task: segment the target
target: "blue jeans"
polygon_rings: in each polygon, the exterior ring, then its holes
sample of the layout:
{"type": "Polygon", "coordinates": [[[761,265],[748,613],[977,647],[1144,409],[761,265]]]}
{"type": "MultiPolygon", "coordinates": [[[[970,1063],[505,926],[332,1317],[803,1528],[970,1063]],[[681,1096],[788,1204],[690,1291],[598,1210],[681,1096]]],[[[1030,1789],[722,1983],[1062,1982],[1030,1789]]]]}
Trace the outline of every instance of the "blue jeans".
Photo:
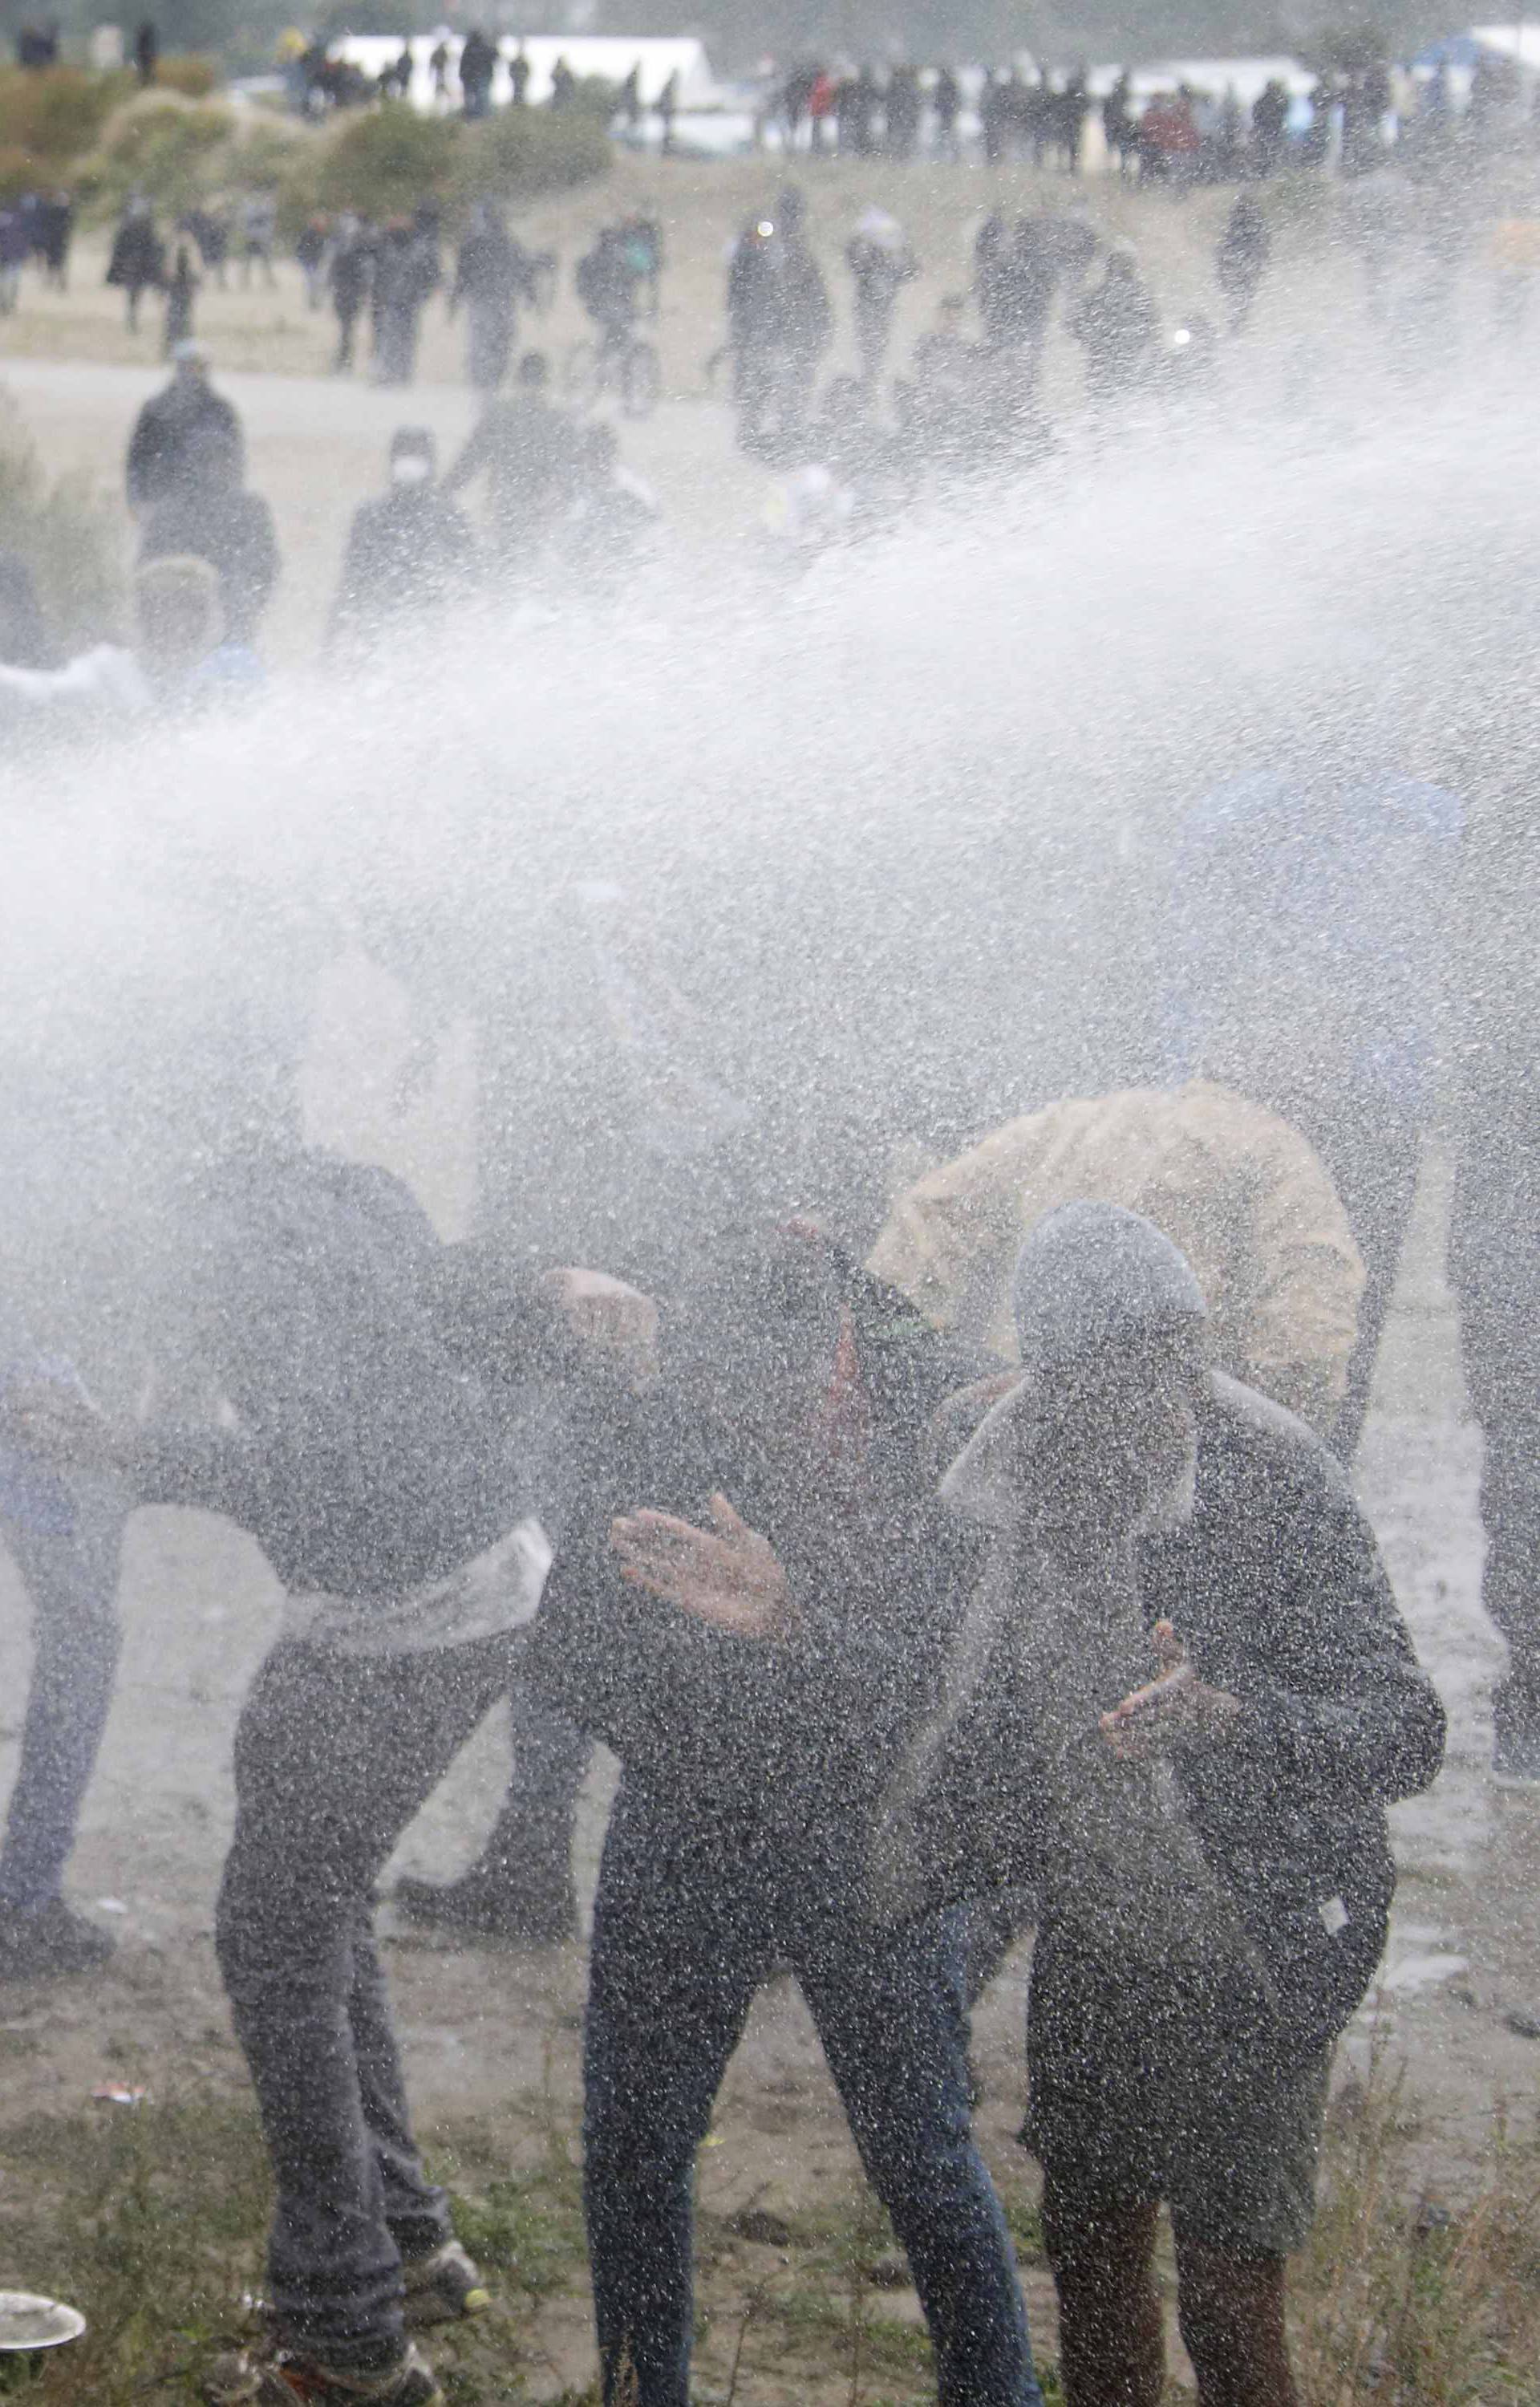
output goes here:
{"type": "Polygon", "coordinates": [[[789,1962],[807,2000],[869,2177],[906,2248],[937,2356],[940,2407],[1040,2407],[1014,2258],[998,2202],[970,2131],[961,1969],[950,1914],[883,1936],[863,1923],[841,1852],[850,1834],[788,1840],[751,1816],[725,1817],[650,1797],[627,1781],[615,1802],[596,1900],[586,2049],[586,2200],[605,2400],[624,2398],[634,2368],[636,2407],[687,2407],[693,2314],[692,2192],[695,2158],[755,1994],[777,1960],[789,1962]]]}
{"type": "Polygon", "coordinates": [[[34,1667],[0,1863],[0,1907],[29,1914],[57,1899],[106,1722],[121,1645],[116,1602],[122,1533],[129,1505],[114,1483],[82,1480],[73,1483],[74,1527],[67,1531],[39,1529],[9,1517],[0,1524],[0,1532],[21,1575],[33,1607],[35,1640],[34,1667]]]}
{"type": "Polygon", "coordinates": [[[261,2111],[276,2191],[268,2275],[279,2334],[341,2369],[368,2372],[389,2364],[402,2344],[402,2259],[430,2254],[450,2235],[445,2199],[422,2172],[411,2129],[386,1988],[373,1936],[374,1885],[404,1830],[513,1675],[517,1641],[496,1637],[431,1653],[360,1658],[281,1641],[260,1670],[238,1722],[234,1751],[237,1821],[218,1901],[217,1936],[220,1967],[261,2111]]]}

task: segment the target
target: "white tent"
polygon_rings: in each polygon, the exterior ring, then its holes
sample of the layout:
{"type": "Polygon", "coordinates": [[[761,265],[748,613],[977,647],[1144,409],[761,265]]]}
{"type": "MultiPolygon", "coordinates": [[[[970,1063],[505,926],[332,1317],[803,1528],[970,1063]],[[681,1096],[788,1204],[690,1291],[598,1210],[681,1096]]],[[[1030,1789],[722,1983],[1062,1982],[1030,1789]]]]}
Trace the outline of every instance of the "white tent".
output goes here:
{"type": "Polygon", "coordinates": [[[1540,22],[1532,23],[1521,21],[1499,25],[1471,28],[1469,37],[1478,50],[1504,59],[1517,66],[1526,85],[1540,76],[1540,22]]]}
{"type": "MultiPolygon", "coordinates": [[[[526,97],[533,105],[549,97],[553,66],[562,59],[580,80],[595,77],[620,86],[634,66],[640,69],[640,89],[644,105],[654,105],[671,77],[677,76],[679,106],[685,109],[709,106],[720,97],[701,41],[695,37],[540,36],[519,40],[506,36],[496,41],[501,59],[491,92],[495,106],[511,98],[506,61],[521,48],[531,70],[526,97]]],[[[429,60],[442,40],[449,50],[453,78],[463,38],[445,28],[403,41],[398,36],[347,36],[332,46],[333,51],[373,79],[400,57],[403,47],[410,47],[415,69],[407,95],[418,109],[429,110],[435,105],[429,60]]]]}

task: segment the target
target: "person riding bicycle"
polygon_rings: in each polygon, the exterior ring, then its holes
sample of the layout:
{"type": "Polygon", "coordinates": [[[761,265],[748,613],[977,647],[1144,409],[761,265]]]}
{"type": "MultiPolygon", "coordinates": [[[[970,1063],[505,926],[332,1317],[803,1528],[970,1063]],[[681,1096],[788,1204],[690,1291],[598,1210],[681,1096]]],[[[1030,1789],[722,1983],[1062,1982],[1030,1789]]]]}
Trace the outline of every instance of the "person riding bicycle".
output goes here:
{"type": "Polygon", "coordinates": [[[651,285],[651,313],[656,313],[657,278],[661,262],[661,247],[657,229],[644,221],[635,218],[603,229],[574,272],[575,292],[600,333],[603,349],[624,348],[642,311],[642,286],[651,285]]]}

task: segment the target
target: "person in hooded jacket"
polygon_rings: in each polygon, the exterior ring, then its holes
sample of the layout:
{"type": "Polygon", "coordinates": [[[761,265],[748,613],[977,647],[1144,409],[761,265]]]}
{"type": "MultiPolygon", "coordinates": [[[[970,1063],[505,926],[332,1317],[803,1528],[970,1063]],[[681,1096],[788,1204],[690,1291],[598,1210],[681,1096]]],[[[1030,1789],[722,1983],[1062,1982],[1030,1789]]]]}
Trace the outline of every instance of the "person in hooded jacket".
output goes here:
{"type": "Polygon", "coordinates": [[[1044,2168],[1044,2233],[1059,2295],[1061,2373],[1069,2407],[1157,2407],[1165,2392],[1163,2314],[1151,2271],[1159,2205],[1175,2226],[1180,2324],[1204,2407],[1293,2407],[1285,2324],[1287,2257],[1307,2232],[1332,2044],[1365,1993],[1382,1951],[1394,1877],[1384,1808],[1428,1787],[1441,1764],[1445,1716],[1403,1627],[1372,1533],[1338,1464],[1297,1419],[1207,1365],[1207,1305],[1186,1260],[1149,1221],[1111,1204],[1073,1204],[1047,1215],[1023,1246],[1013,1283],[1021,1377],[951,1407],[954,1435],[976,1427],[942,1480],[942,1499],[988,1537],[988,1563],[954,1640],[935,1716],[889,1795],[883,1845],[920,1896],[1029,1886],[1040,1905],[1028,2019],[1029,2139],[1044,2168]]]}
{"type": "Polygon", "coordinates": [[[832,318],[826,280],[804,237],[805,207],[799,193],[790,188],[782,193],[775,217],[755,221],[735,244],[728,269],[727,306],[740,449],[761,456],[784,449],[805,412],[818,363],[831,338],[832,318]]]}
{"type": "Polygon", "coordinates": [[[164,248],[156,230],[148,202],[141,199],[131,200],[114,236],[106,276],[107,284],[124,292],[127,327],[131,333],[136,331],[144,292],[159,288],[164,277],[164,248]]]}
{"type": "Polygon", "coordinates": [[[241,647],[251,646],[278,578],[280,560],[272,511],[266,501],[243,486],[237,460],[221,432],[211,421],[194,428],[183,449],[181,472],[175,488],[148,511],[143,525],[139,562],[189,557],[206,561],[218,574],[225,638],[241,647]]]}
{"type": "Polygon", "coordinates": [[[1133,257],[1125,252],[1114,252],[1109,258],[1100,282],[1086,291],[1067,320],[1068,332],[1081,343],[1085,356],[1085,387],[1087,398],[1097,402],[1121,398],[1133,390],[1149,372],[1160,324],[1155,304],[1133,257]]]}
{"type": "Polygon", "coordinates": [[[1046,1212],[1065,1203],[1093,1200],[1124,1204],[1149,1218],[1186,1254],[1204,1289],[1211,1317],[1212,1356],[1218,1365],[1296,1413],[1330,1442],[1346,1392],[1365,1274],[1344,1210],[1320,1157],[1285,1120],[1216,1077],[1201,1076],[1173,1090],[1137,1090],[1093,1099],[1067,1099],[1008,1123],[954,1161],[928,1172],[896,1199],[868,1262],[871,1274],[902,1291],[940,1331],[978,1338],[1010,1360],[1015,1351],[1010,1280],[1021,1242],[1046,1212]]]}
{"type": "Polygon", "coordinates": [[[459,253],[456,277],[450,297],[451,316],[463,301],[469,317],[468,380],[481,393],[496,392],[506,377],[516,332],[516,309],[520,299],[532,307],[539,298],[534,262],[527,250],[510,235],[498,209],[490,203],[478,204],[459,253]]]}
{"type": "Polygon", "coordinates": [[[1216,278],[1228,306],[1230,333],[1240,333],[1250,312],[1271,255],[1271,237],[1264,214],[1255,194],[1244,191],[1235,200],[1216,249],[1216,278]]]}
{"type": "Polygon", "coordinates": [[[893,321],[900,289],[919,274],[919,264],[900,224],[887,212],[871,207],[864,211],[846,248],[845,260],[853,280],[855,330],[862,379],[869,388],[876,383],[891,341],[893,321]]]}
{"type": "Polygon", "coordinates": [[[755,1995],[779,1959],[790,1963],[812,2010],[867,2171],[907,2249],[934,2343],[942,2407],[1036,2407],[1038,2399],[1010,2239],[969,2127],[962,1959],[952,1916],[924,1916],[897,1937],[873,1931],[865,1908],[858,1831],[916,1705],[951,1587],[918,1445],[928,1411],[969,1365],[899,1304],[842,1268],[814,1232],[793,1230],[718,1254],[665,1321],[664,1378],[624,1431],[596,1444],[587,1510],[558,1552],[527,1660],[556,1708],[616,1751],[623,1764],[596,1896],[585,2060],[585,2190],[604,2400],[687,2407],[692,2338],[692,2193],[696,2156],[755,1995]],[[717,1580],[702,1612],[679,1610],[675,1574],[699,1547],[717,1580]]]}
{"type": "Polygon", "coordinates": [[[392,437],[389,455],[390,490],[361,504],[352,520],[332,620],[332,640],[368,636],[407,616],[428,613],[465,597],[474,583],[480,555],[475,537],[463,513],[445,496],[435,477],[435,444],[430,429],[403,426],[392,437]]]}
{"type": "Polygon", "coordinates": [[[214,457],[220,454],[236,486],[243,482],[245,463],[244,432],[233,404],[213,390],[209,381],[209,354],[205,347],[191,338],[176,346],[172,381],[144,405],[134,426],[126,460],[126,490],[130,508],[142,514],[205,481],[214,457]]]}

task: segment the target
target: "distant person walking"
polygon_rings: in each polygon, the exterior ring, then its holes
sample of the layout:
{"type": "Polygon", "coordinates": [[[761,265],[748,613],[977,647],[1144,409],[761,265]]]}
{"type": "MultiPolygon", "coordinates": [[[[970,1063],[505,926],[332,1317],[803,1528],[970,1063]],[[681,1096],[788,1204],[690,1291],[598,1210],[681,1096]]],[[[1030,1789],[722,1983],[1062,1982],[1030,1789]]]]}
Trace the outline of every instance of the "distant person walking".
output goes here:
{"type": "Polygon", "coordinates": [[[375,333],[375,381],[383,385],[409,386],[415,375],[422,309],[442,280],[437,249],[425,226],[401,220],[387,227],[374,262],[373,292],[375,333]]]}
{"type": "Polygon", "coordinates": [[[0,316],[14,313],[19,298],[22,270],[31,255],[32,238],[27,218],[19,207],[11,206],[0,211],[0,316]]]}
{"type": "Polygon", "coordinates": [[[62,292],[67,290],[69,254],[73,237],[75,216],[74,204],[70,193],[61,189],[40,204],[37,235],[38,254],[43,267],[45,282],[49,289],[62,292]]]}
{"type": "Polygon", "coordinates": [[[465,117],[469,120],[478,120],[487,115],[490,109],[492,86],[498,57],[497,50],[478,27],[473,27],[467,35],[459,56],[459,72],[465,117]]]}
{"type": "Polygon", "coordinates": [[[296,241],[295,256],[304,279],[307,307],[315,313],[322,308],[325,297],[325,270],[331,244],[330,227],[325,216],[316,215],[308,220],[296,241]]]}
{"type": "Polygon", "coordinates": [[[1124,251],[1111,254],[1101,281],[1087,291],[1068,318],[1068,331],[1081,343],[1085,356],[1085,389],[1088,401],[1107,401],[1123,397],[1144,378],[1150,367],[1159,328],[1156,307],[1133,257],[1124,251]]]}
{"type": "Polygon", "coordinates": [[[177,484],[146,515],[139,564],[156,560],[194,558],[206,562],[218,576],[225,639],[241,647],[252,647],[279,575],[280,561],[272,514],[266,501],[244,489],[240,463],[215,427],[208,425],[192,435],[177,484]]]}
{"type": "Polygon", "coordinates": [[[107,284],[124,292],[127,327],[131,333],[137,331],[140,307],[145,292],[160,288],[164,277],[164,253],[148,201],[138,198],[130,202],[114,237],[106,277],[107,284]]]}
{"type": "Polygon", "coordinates": [[[728,305],[729,345],[734,359],[739,448],[758,457],[779,456],[793,442],[805,413],[817,365],[832,336],[832,315],[825,278],[804,237],[805,208],[799,193],[791,188],[782,192],[774,217],[755,221],[736,244],[728,270],[728,305]]]}
{"type": "Polygon", "coordinates": [[[134,50],[134,65],[142,89],[151,86],[156,80],[161,48],[158,30],[153,21],[146,19],[139,24],[135,36],[134,50]]]}
{"type": "Polygon", "coordinates": [[[244,478],[245,450],[241,422],[232,404],[209,387],[207,349],[193,340],[178,344],[172,381],[143,406],[132,435],[126,463],[127,498],[131,509],[140,516],[205,477],[211,458],[221,450],[236,484],[244,478]]]}
{"type": "Polygon", "coordinates": [[[1250,312],[1271,254],[1271,239],[1265,217],[1255,195],[1245,191],[1236,198],[1216,251],[1216,278],[1228,307],[1231,335],[1240,333],[1250,312]]]}
{"type": "Polygon", "coordinates": [[[846,263],[853,280],[855,332],[863,384],[870,389],[878,379],[890,344],[897,297],[903,286],[918,275],[920,266],[900,223],[886,211],[870,207],[862,213],[845,252],[846,263]]]}
{"type": "Polygon", "coordinates": [[[332,642],[363,641],[409,618],[427,615],[464,597],[474,585],[479,561],[478,544],[464,514],[445,494],[435,477],[436,449],[430,430],[408,426],[398,429],[389,447],[389,491],[361,503],[352,520],[332,620],[332,642]]]}
{"type": "Polygon", "coordinates": [[[494,204],[476,204],[459,252],[450,300],[451,317],[463,302],[469,321],[467,377],[473,389],[487,393],[497,391],[505,379],[516,334],[516,308],[521,300],[532,306],[538,296],[534,260],[511,235],[494,204]]]}
{"type": "Polygon", "coordinates": [[[193,269],[188,245],[178,244],[173,273],[165,288],[164,355],[169,359],[174,357],[179,346],[193,337],[196,297],[201,287],[201,279],[193,269]]]}
{"type": "Polygon", "coordinates": [[[523,566],[544,540],[569,498],[581,450],[574,422],[549,403],[549,363],[542,353],[529,352],[520,360],[514,396],[492,400],[441,488],[447,498],[484,476],[488,503],[487,529],[494,554],[504,568],[523,566]]]}
{"type": "Polygon", "coordinates": [[[276,229],[276,203],[270,194],[257,194],[247,200],[242,214],[242,288],[249,288],[254,268],[261,266],[265,285],[270,289],[276,287],[276,279],[273,256],[276,229]]]}
{"type": "Polygon", "coordinates": [[[372,292],[375,248],[365,227],[355,218],[344,218],[330,264],[329,278],[332,308],[338,323],[339,341],[334,368],[339,374],[354,367],[357,322],[372,292]]]}

